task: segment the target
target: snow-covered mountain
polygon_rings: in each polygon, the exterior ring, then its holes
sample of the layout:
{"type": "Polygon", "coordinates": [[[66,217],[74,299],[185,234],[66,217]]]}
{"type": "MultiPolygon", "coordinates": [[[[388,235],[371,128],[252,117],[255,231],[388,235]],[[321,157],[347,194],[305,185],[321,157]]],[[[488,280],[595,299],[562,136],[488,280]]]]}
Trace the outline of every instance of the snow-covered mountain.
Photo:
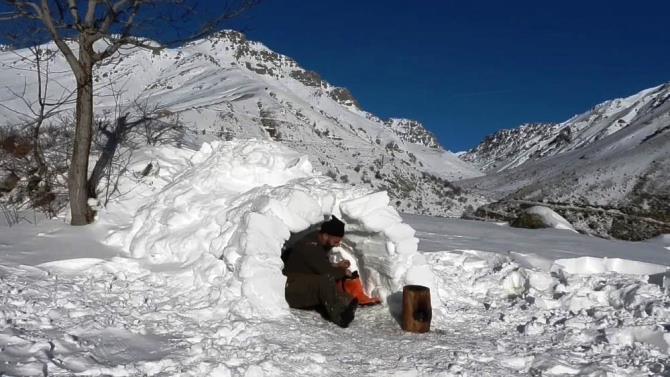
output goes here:
{"type": "MultiPolygon", "coordinates": [[[[204,39],[158,53],[137,49],[129,49],[95,71],[97,116],[112,118],[114,113],[138,112],[138,108],[161,115],[164,122],[182,122],[188,130],[184,140],[196,147],[203,142],[218,139],[245,138],[273,139],[309,156],[316,166],[335,179],[350,184],[388,190],[394,204],[404,212],[440,215],[459,215],[468,206],[475,206],[478,202],[451,185],[450,181],[482,175],[478,170],[440,147],[435,138],[417,121],[395,119],[383,120],[363,110],[358,102],[347,89],[331,85],[314,72],[302,68],[293,59],[272,51],[260,43],[247,40],[242,33],[226,31],[204,39]]],[[[25,51],[0,53],[0,78],[8,89],[0,90],[0,101],[9,108],[25,112],[25,103],[15,96],[26,86],[28,96],[35,92],[35,75],[26,69],[30,64],[20,57],[29,54],[25,51]]],[[[74,88],[74,83],[65,62],[60,55],[51,64],[52,97],[57,97],[64,88],[74,88]]],[[[20,115],[3,107],[0,112],[4,125],[20,123],[20,115]]]]}
{"type": "Polygon", "coordinates": [[[479,145],[460,157],[465,161],[471,162],[487,173],[504,171],[518,166],[528,161],[533,161],[585,147],[628,127],[639,127],[640,123],[649,121],[649,117],[657,116],[656,110],[670,98],[670,83],[645,90],[626,98],[611,100],[601,103],[590,110],[559,124],[538,123],[534,124],[525,124],[515,129],[504,129],[486,137],[479,145]]]}
{"type": "Polygon", "coordinates": [[[584,232],[630,239],[641,239],[670,231],[670,83],[639,92],[627,98],[608,101],[561,124],[547,125],[526,125],[514,130],[503,130],[486,138],[482,144],[460,158],[475,163],[490,175],[461,182],[464,187],[480,190],[501,201],[481,208],[478,212],[483,217],[506,218],[514,215],[519,206],[542,202],[549,204],[584,232]]]}

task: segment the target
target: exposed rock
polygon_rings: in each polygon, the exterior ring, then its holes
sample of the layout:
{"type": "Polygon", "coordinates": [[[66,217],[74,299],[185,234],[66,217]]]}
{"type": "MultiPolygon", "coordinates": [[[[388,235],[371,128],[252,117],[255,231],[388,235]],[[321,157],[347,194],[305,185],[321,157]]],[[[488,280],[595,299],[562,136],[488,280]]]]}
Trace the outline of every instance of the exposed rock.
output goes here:
{"type": "Polygon", "coordinates": [[[247,69],[248,69],[258,74],[263,75],[269,74],[269,75],[273,76],[275,75],[274,70],[261,63],[257,63],[254,67],[251,63],[247,62],[245,64],[247,69]]]}
{"type": "Polygon", "coordinates": [[[519,216],[510,223],[512,227],[532,229],[536,229],[549,228],[545,221],[543,221],[543,217],[537,214],[528,213],[524,210],[519,216]]]}
{"type": "Polygon", "coordinates": [[[574,230],[573,226],[564,218],[549,208],[544,206],[533,206],[523,210],[518,217],[509,224],[514,227],[531,229],[548,228],[552,228],[574,230]]]}
{"type": "Polygon", "coordinates": [[[345,88],[336,87],[329,91],[329,96],[337,102],[345,106],[352,106],[358,109],[362,108],[358,102],[353,96],[349,90],[345,88]]]}
{"type": "Polygon", "coordinates": [[[318,73],[311,71],[299,69],[290,72],[290,77],[294,78],[302,83],[307,86],[314,87],[323,87],[325,83],[324,82],[318,73]]]}

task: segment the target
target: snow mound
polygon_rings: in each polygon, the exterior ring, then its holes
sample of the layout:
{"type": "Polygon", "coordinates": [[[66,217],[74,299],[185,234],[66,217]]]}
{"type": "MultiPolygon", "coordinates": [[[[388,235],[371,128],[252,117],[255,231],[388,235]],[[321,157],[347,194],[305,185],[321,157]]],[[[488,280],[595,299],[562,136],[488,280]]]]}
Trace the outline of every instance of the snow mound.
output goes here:
{"type": "Polygon", "coordinates": [[[285,278],[282,274],[281,248],[291,235],[321,222],[332,214],[345,220],[347,229],[343,247],[353,256],[368,289],[385,299],[407,284],[421,284],[431,288],[438,321],[440,303],[432,271],[423,256],[417,252],[418,241],[411,227],[403,223],[396,210],[389,206],[389,198],[385,191],[374,193],[337,183],[315,171],[306,157],[280,144],[268,141],[237,141],[205,143],[175,178],[137,210],[131,221],[132,225],[113,232],[106,242],[120,246],[132,256],[156,266],[176,266],[184,272],[175,275],[183,289],[193,289],[201,298],[201,306],[215,307],[247,318],[257,316],[272,318],[289,314],[284,297],[285,278]]]}
{"type": "Polygon", "coordinates": [[[548,207],[540,206],[533,206],[526,209],[521,215],[517,221],[517,224],[521,227],[528,227],[535,228],[540,227],[547,228],[564,229],[576,232],[572,225],[563,217],[548,207]],[[523,226],[522,222],[530,223],[530,226],[523,226]]]}

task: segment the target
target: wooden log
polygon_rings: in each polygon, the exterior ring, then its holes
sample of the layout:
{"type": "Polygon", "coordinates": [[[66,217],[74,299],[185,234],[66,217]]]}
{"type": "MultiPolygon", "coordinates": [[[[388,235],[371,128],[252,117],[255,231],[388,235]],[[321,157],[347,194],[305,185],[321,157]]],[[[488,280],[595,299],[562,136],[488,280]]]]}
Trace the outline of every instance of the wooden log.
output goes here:
{"type": "Polygon", "coordinates": [[[430,325],[432,317],[432,310],[430,293],[430,289],[424,286],[416,285],[406,285],[403,289],[402,329],[409,332],[422,333],[430,331],[430,325]]]}

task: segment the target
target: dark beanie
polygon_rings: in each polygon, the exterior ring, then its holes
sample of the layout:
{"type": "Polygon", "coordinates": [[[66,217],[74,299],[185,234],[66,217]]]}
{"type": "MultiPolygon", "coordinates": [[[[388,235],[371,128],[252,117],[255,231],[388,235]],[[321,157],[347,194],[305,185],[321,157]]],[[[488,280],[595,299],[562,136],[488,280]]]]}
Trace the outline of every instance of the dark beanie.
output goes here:
{"type": "Polygon", "coordinates": [[[344,232],[345,224],[341,221],[335,216],[333,215],[331,219],[321,224],[321,232],[329,234],[335,236],[340,237],[344,237],[344,232]]]}

